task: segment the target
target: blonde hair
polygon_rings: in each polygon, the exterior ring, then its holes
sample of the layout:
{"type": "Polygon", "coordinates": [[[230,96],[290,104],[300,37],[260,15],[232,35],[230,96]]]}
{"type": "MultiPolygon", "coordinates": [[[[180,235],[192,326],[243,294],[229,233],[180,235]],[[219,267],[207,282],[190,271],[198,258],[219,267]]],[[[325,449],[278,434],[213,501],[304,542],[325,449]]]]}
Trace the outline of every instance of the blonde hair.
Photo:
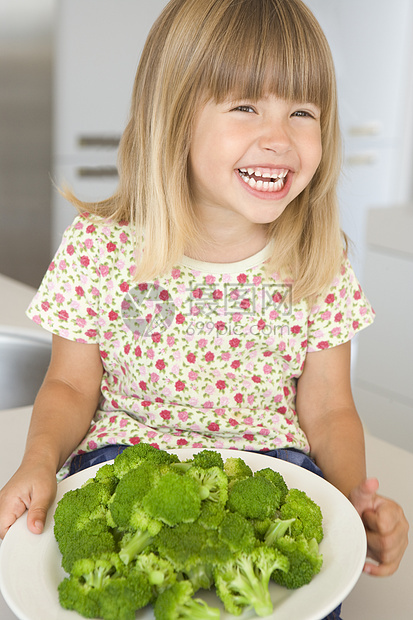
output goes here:
{"type": "Polygon", "coordinates": [[[135,227],[136,244],[144,242],[137,252],[137,280],[149,280],[166,273],[181,260],[188,242],[195,247],[202,234],[194,214],[188,168],[192,125],[197,110],[211,98],[218,103],[229,97],[256,100],[270,93],[291,101],[315,103],[321,111],[322,160],[310,184],[269,227],[269,237],[277,240],[267,270],[293,279],[294,299],[313,298],[327,286],[338,272],[343,254],[336,189],[341,163],[341,153],[334,68],[329,46],[317,21],[301,0],[171,0],[152,27],[143,50],[135,79],[129,120],[119,147],[119,185],[113,197],[97,203],[80,202],[68,191],[67,196],[78,208],[116,221],[127,220],[135,227]]]}

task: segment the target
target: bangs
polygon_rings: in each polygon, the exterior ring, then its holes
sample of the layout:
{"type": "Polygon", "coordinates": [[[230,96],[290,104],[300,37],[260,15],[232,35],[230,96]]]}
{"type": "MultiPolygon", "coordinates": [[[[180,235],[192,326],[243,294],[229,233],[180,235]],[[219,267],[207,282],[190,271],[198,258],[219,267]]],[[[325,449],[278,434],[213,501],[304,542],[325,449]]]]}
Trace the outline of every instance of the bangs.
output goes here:
{"type": "Polygon", "coordinates": [[[210,57],[206,59],[203,78],[210,96],[218,103],[228,98],[256,100],[267,95],[275,95],[286,100],[316,104],[324,112],[329,108],[335,88],[333,64],[329,47],[323,33],[309,10],[300,1],[298,10],[295,1],[285,2],[281,0],[236,0],[228,4],[228,9],[221,19],[210,48],[210,57]]]}

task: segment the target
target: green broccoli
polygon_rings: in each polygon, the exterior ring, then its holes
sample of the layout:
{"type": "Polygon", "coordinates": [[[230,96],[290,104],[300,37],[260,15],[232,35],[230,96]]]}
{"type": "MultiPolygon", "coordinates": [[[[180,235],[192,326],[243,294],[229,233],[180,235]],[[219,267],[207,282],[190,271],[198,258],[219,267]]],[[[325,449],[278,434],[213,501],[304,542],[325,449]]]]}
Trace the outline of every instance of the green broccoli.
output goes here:
{"type": "Polygon", "coordinates": [[[266,478],[271,481],[274,485],[279,491],[280,497],[280,504],[283,503],[288,492],[288,488],[286,483],[282,475],[278,472],[270,468],[265,468],[255,472],[253,476],[261,476],[266,478]]]}
{"type": "Polygon", "coordinates": [[[291,535],[294,537],[302,533],[308,539],[315,538],[319,544],[323,537],[323,528],[322,523],[323,517],[320,507],[311,499],[307,495],[303,490],[294,489],[290,489],[280,510],[280,517],[283,519],[290,519],[294,518],[295,520],[291,527],[291,535]]]}
{"type": "Polygon", "coordinates": [[[108,490],[111,495],[114,493],[119,480],[115,474],[114,468],[114,464],[109,464],[107,463],[98,469],[93,480],[94,482],[98,482],[102,484],[107,486],[108,490]]]}
{"type": "Polygon", "coordinates": [[[220,525],[218,530],[220,539],[229,547],[232,552],[244,551],[248,552],[257,544],[257,540],[255,536],[254,528],[250,521],[238,513],[232,512],[227,512],[223,520],[220,525]]]}
{"type": "Polygon", "coordinates": [[[73,530],[71,537],[66,537],[65,544],[61,549],[62,557],[61,563],[63,568],[66,572],[70,573],[73,565],[76,561],[88,558],[95,558],[105,553],[111,553],[116,551],[116,541],[114,535],[104,520],[94,520],[79,531],[73,530]]]}
{"type": "Polygon", "coordinates": [[[153,519],[159,520],[168,525],[173,526],[183,522],[193,522],[199,517],[201,510],[201,501],[204,496],[202,486],[192,477],[184,475],[171,471],[164,474],[142,499],[142,506],[144,511],[153,519]]]}
{"type": "Polygon", "coordinates": [[[126,574],[116,554],[108,554],[94,560],[89,558],[77,561],[73,565],[70,577],[63,580],[58,587],[60,605],[66,609],[74,610],[86,617],[93,618],[102,618],[106,620],[134,620],[137,609],[144,607],[151,601],[151,587],[147,578],[143,573],[126,574]]]}
{"type": "Polygon", "coordinates": [[[162,473],[153,463],[144,462],[128,472],[121,478],[114,494],[109,502],[108,523],[119,532],[123,532],[120,544],[119,556],[124,563],[128,564],[149,545],[153,542],[153,536],[157,534],[162,526],[162,522],[153,518],[143,509],[142,504],[143,499],[153,486],[155,480],[160,480],[162,473]]]}
{"type": "Polygon", "coordinates": [[[217,466],[206,468],[194,465],[187,471],[186,475],[195,479],[202,488],[202,493],[201,497],[209,502],[214,502],[219,504],[225,506],[228,496],[228,478],[222,469],[217,466]]]}
{"type": "Polygon", "coordinates": [[[200,515],[197,520],[201,525],[207,529],[211,529],[213,530],[217,529],[224,518],[227,512],[225,508],[221,505],[215,502],[207,501],[201,502],[201,511],[200,515]]]}
{"type": "Polygon", "coordinates": [[[170,588],[159,595],[154,605],[154,610],[155,620],[219,620],[220,616],[220,609],[208,606],[205,602],[200,599],[193,598],[194,591],[191,583],[185,580],[176,583],[170,588]]]}
{"type": "Polygon", "coordinates": [[[224,470],[228,477],[229,481],[229,488],[231,488],[234,482],[253,476],[252,470],[245,462],[241,457],[230,457],[225,460],[224,466],[224,470]]]}
{"type": "Polygon", "coordinates": [[[282,475],[267,467],[254,474],[242,458],[231,457],[224,463],[220,454],[211,450],[203,450],[187,461],[180,462],[177,456],[143,443],[125,450],[110,464],[104,464],[82,488],[67,492],[56,508],[54,530],[62,557],[62,566],[70,575],[59,584],[59,598],[64,608],[74,610],[86,617],[108,620],[134,620],[136,610],[153,603],[157,620],[219,619],[219,611],[192,597],[198,589],[215,589],[228,612],[238,615],[251,606],[259,617],[272,614],[272,605],[268,585],[270,579],[289,588],[297,588],[309,582],[321,569],[323,559],[317,546],[323,535],[321,510],[304,492],[287,488],[282,475]]]}
{"type": "Polygon", "coordinates": [[[280,495],[278,490],[267,478],[255,476],[236,481],[229,490],[227,506],[232,512],[238,512],[245,517],[253,519],[264,519],[268,517],[273,517],[280,504],[280,495]]]}
{"type": "Polygon", "coordinates": [[[58,589],[59,603],[64,609],[73,610],[87,618],[98,618],[100,614],[100,608],[98,603],[91,594],[91,588],[82,580],[81,580],[72,576],[64,578],[59,584],[58,589]]]}
{"type": "Polygon", "coordinates": [[[136,610],[146,607],[151,599],[151,587],[143,573],[138,574],[113,580],[103,589],[98,598],[100,607],[100,616],[105,620],[136,620],[136,610]]]}
{"type": "Polygon", "coordinates": [[[108,511],[108,504],[111,498],[111,494],[108,488],[105,484],[97,483],[92,484],[87,484],[79,488],[68,491],[64,495],[59,501],[54,516],[54,533],[59,545],[65,546],[65,539],[69,536],[71,539],[73,530],[79,531],[93,520],[100,520],[105,519],[108,511]]]}
{"type": "Polygon", "coordinates": [[[150,462],[143,462],[125,474],[117,485],[116,490],[108,504],[110,515],[108,519],[109,524],[122,530],[130,529],[135,530],[149,531],[150,534],[154,535],[158,532],[162,525],[157,519],[153,519],[143,507],[142,503],[145,496],[162,477],[163,468],[157,466],[150,462]]]}
{"type": "Polygon", "coordinates": [[[114,459],[114,473],[119,479],[121,478],[132,469],[144,462],[150,462],[158,464],[170,464],[175,462],[179,462],[178,456],[171,454],[164,450],[161,450],[149,444],[144,443],[140,443],[127,448],[114,459]]]}
{"type": "Polygon", "coordinates": [[[193,465],[197,467],[208,469],[212,467],[219,467],[222,471],[224,468],[224,462],[220,453],[216,451],[206,449],[194,454],[193,459],[193,465]]]}
{"type": "Polygon", "coordinates": [[[217,452],[212,450],[203,450],[194,454],[193,459],[188,459],[184,461],[180,461],[176,463],[173,463],[173,469],[182,473],[185,473],[189,468],[194,466],[206,469],[213,467],[218,467],[223,470],[224,468],[224,462],[221,455],[217,452]]]}
{"type": "Polygon", "coordinates": [[[162,529],[154,541],[154,545],[157,549],[160,556],[169,560],[177,572],[185,574],[192,583],[195,591],[200,588],[209,589],[213,584],[213,572],[215,564],[231,557],[231,552],[228,546],[220,540],[216,530],[207,530],[198,522],[192,523],[182,523],[172,528],[166,527],[162,529]]]}
{"type": "Polygon", "coordinates": [[[67,492],[59,501],[54,516],[54,534],[62,556],[62,567],[69,573],[72,565],[76,560],[114,551],[116,543],[113,532],[107,523],[108,502],[111,496],[107,486],[97,482],[67,492]]]}
{"type": "Polygon", "coordinates": [[[261,541],[264,541],[266,532],[274,520],[268,517],[264,519],[248,519],[253,526],[256,538],[261,541]]]}
{"type": "Polygon", "coordinates": [[[167,560],[151,552],[147,553],[146,552],[138,555],[134,563],[131,568],[131,571],[143,572],[147,577],[149,582],[152,587],[152,597],[154,601],[161,591],[162,592],[167,589],[177,581],[177,574],[172,564],[167,560]]]}
{"type": "Polygon", "coordinates": [[[277,540],[283,536],[288,532],[290,535],[292,526],[295,521],[295,518],[282,520],[278,518],[273,520],[269,523],[268,527],[265,532],[264,537],[265,545],[272,546],[275,542],[277,540]]]}
{"type": "Polygon", "coordinates": [[[233,615],[240,615],[246,607],[253,607],[256,614],[261,617],[269,616],[273,611],[273,604],[271,600],[269,589],[269,582],[272,574],[276,571],[287,571],[289,567],[289,560],[277,550],[260,544],[250,552],[240,552],[227,561],[217,566],[214,574],[216,591],[226,610],[233,615]]]}
{"type": "Polygon", "coordinates": [[[130,532],[126,532],[120,541],[119,556],[122,562],[127,565],[134,560],[134,559],[151,545],[154,539],[152,535],[146,530],[137,529],[130,532]]]}
{"type": "Polygon", "coordinates": [[[290,563],[290,569],[286,572],[274,571],[272,578],[275,582],[290,589],[295,589],[307,584],[312,580],[313,576],[319,573],[321,569],[323,561],[323,557],[319,552],[318,543],[314,538],[310,540],[301,535],[296,538],[287,535],[278,539],[275,543],[275,547],[283,554],[287,557],[290,563]]]}

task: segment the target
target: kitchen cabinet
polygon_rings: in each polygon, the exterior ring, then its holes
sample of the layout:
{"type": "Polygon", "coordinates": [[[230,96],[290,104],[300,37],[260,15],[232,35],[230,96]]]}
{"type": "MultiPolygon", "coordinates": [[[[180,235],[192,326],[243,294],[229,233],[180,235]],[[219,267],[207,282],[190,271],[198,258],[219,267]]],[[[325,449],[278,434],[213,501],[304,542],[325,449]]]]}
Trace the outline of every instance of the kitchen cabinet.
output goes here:
{"type": "Polygon", "coordinates": [[[353,392],[357,407],[365,425],[373,434],[413,453],[413,390],[411,352],[413,348],[413,332],[410,325],[409,310],[413,304],[413,208],[372,209],[368,214],[365,278],[371,302],[376,311],[375,323],[361,335],[358,346],[353,392]]]}
{"type": "MultiPolygon", "coordinates": [[[[58,0],[56,15],[54,98],[54,179],[57,185],[68,184],[79,198],[97,200],[105,198],[113,192],[117,184],[116,164],[118,143],[127,120],[134,77],[143,46],[152,25],[168,0],[58,0]]],[[[76,214],[75,209],[56,192],[54,196],[51,250],[52,255],[59,244],[63,231],[76,214]]]]}
{"type": "Polygon", "coordinates": [[[366,255],[367,213],[370,207],[387,207],[406,203],[413,195],[413,184],[411,172],[413,165],[413,40],[411,36],[413,29],[413,3],[409,0],[393,0],[390,11],[387,0],[305,0],[323,27],[331,47],[336,68],[339,99],[340,122],[343,134],[344,154],[343,173],[339,191],[342,225],[352,240],[355,247],[351,257],[356,272],[363,284],[366,255]]]}

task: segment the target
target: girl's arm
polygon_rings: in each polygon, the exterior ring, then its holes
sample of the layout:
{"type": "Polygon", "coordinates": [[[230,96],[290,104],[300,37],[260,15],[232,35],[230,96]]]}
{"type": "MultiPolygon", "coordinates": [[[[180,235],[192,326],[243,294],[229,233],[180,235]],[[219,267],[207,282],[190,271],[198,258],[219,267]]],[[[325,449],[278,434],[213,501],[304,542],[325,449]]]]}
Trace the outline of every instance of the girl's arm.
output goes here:
{"type": "Polygon", "coordinates": [[[40,533],[43,529],[48,509],[54,499],[56,492],[56,473],[87,433],[99,402],[100,394],[100,386],[103,370],[98,345],[77,343],[54,335],[51,362],[44,381],[35,401],[23,459],[18,470],[0,493],[0,538],[3,538],[9,527],[28,509],[28,528],[35,533],[40,533]]]}
{"type": "Polygon", "coordinates": [[[347,497],[352,489],[362,482],[366,477],[365,449],[363,428],[352,397],[350,381],[350,342],[328,349],[307,354],[303,373],[298,382],[297,387],[296,407],[300,425],[309,440],[312,456],[322,470],[327,480],[342,491],[347,497]]]}
{"type": "Polygon", "coordinates": [[[401,508],[393,501],[375,494],[379,486],[375,479],[366,480],[364,436],[362,425],[353,401],[350,382],[350,366],[351,344],[348,342],[342,345],[307,355],[303,373],[297,384],[297,412],[300,425],[306,434],[310,444],[311,454],[327,479],[348,497],[362,517],[366,529],[369,556],[377,561],[378,565],[366,562],[365,571],[372,574],[384,576],[392,573],[397,569],[407,545],[408,524],[401,508]]]}

